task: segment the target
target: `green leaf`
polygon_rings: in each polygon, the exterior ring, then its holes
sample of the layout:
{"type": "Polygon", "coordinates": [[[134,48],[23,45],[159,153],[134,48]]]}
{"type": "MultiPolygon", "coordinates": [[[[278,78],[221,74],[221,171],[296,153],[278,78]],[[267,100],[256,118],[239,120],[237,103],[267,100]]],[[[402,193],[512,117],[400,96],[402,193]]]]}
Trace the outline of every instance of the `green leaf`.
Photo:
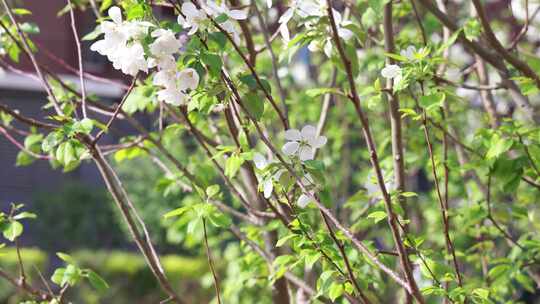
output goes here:
{"type": "Polygon", "coordinates": [[[83,41],[92,41],[99,37],[98,36],[102,34],[101,28],[100,27],[96,27],[94,30],[85,35],[80,39],[83,41]]]}
{"type": "Polygon", "coordinates": [[[334,301],[343,294],[344,291],[343,284],[335,282],[333,282],[330,286],[328,295],[332,301],[334,301]]]}
{"type": "Polygon", "coordinates": [[[376,211],[371,213],[366,217],[369,218],[374,219],[375,223],[377,223],[386,218],[387,216],[386,212],[382,211],[376,211]]]}
{"type": "Polygon", "coordinates": [[[69,264],[71,264],[75,265],[76,263],[74,259],[69,255],[65,253],[59,252],[56,253],[56,254],[58,258],[59,258],[65,262],[69,264]]]}
{"type": "Polygon", "coordinates": [[[128,21],[132,21],[131,20],[143,18],[145,14],[145,12],[143,4],[139,3],[139,4],[130,5],[126,10],[126,17],[128,21]]]}
{"type": "Polygon", "coordinates": [[[490,141],[490,146],[486,154],[486,158],[489,159],[496,158],[507,151],[512,147],[513,143],[513,141],[509,139],[501,137],[497,134],[494,134],[490,141]]]}
{"type": "Polygon", "coordinates": [[[488,273],[489,278],[493,280],[497,280],[499,278],[503,276],[506,276],[507,274],[511,269],[511,265],[507,264],[500,264],[490,269],[488,273]]]}
{"type": "Polygon", "coordinates": [[[75,123],[74,128],[76,128],[77,132],[88,134],[92,131],[94,124],[93,120],[88,118],[85,118],[75,123]]]}
{"type": "Polygon", "coordinates": [[[103,0],[103,1],[100,6],[99,10],[101,11],[99,12],[104,12],[106,10],[113,4],[113,0],[103,0]]]}
{"type": "Polygon", "coordinates": [[[27,15],[31,15],[32,13],[32,12],[26,9],[22,8],[14,8],[13,10],[12,8],[12,13],[14,13],[16,15],[22,16],[27,15]]]}
{"type": "Polygon", "coordinates": [[[260,97],[257,93],[253,92],[248,92],[245,97],[244,102],[245,100],[244,104],[250,114],[258,121],[262,118],[264,111],[264,99],[260,98],[260,97]]]}
{"type": "Polygon", "coordinates": [[[479,20],[475,18],[476,19],[469,19],[465,24],[463,29],[466,38],[471,41],[474,40],[480,36],[481,32],[481,26],[479,20]]]}
{"type": "Polygon", "coordinates": [[[202,53],[201,55],[201,59],[204,64],[207,65],[208,68],[211,76],[215,77],[219,77],[221,73],[222,63],[221,57],[215,54],[207,53],[202,53]]]}
{"type": "Polygon", "coordinates": [[[230,178],[233,178],[236,174],[244,162],[244,158],[243,158],[236,154],[232,154],[229,158],[227,158],[225,165],[225,175],[230,178]]]}
{"type": "Polygon", "coordinates": [[[258,88],[256,79],[250,74],[246,74],[238,76],[239,80],[244,84],[248,86],[249,89],[253,90],[257,90],[257,88],[258,88]]]}
{"type": "Polygon", "coordinates": [[[20,151],[17,155],[16,162],[16,166],[21,166],[19,167],[26,166],[27,166],[33,163],[36,159],[31,155],[24,151],[20,151]]]}
{"type": "Polygon", "coordinates": [[[35,219],[37,216],[33,213],[28,212],[24,211],[14,216],[13,219],[18,220],[24,219],[27,218],[35,219]]]}
{"type": "Polygon", "coordinates": [[[91,270],[86,270],[86,274],[88,279],[90,283],[97,291],[102,292],[106,292],[109,287],[108,283],[100,276],[98,274],[91,270]]]}
{"type": "Polygon", "coordinates": [[[62,286],[62,281],[64,277],[64,274],[66,269],[64,268],[57,268],[51,277],[51,281],[56,284],[60,286],[62,286]]]}
{"type": "Polygon", "coordinates": [[[221,14],[217,17],[215,18],[215,22],[219,23],[223,23],[227,21],[229,19],[227,14],[223,13],[221,14]]]}
{"type": "Polygon", "coordinates": [[[206,188],[206,195],[209,197],[207,198],[211,198],[218,194],[220,190],[220,186],[216,184],[217,185],[212,185],[206,188]]]}
{"type": "Polygon", "coordinates": [[[434,105],[438,106],[442,106],[442,104],[447,96],[445,94],[441,92],[431,94],[422,96],[419,97],[419,105],[425,108],[429,108],[434,105]]]}
{"type": "Polygon", "coordinates": [[[185,207],[178,208],[169,212],[167,212],[164,216],[164,218],[169,218],[179,216],[183,214],[187,211],[191,209],[191,207],[189,206],[183,206],[185,207]]]}
{"type": "Polygon", "coordinates": [[[475,288],[472,293],[476,296],[484,300],[489,300],[489,293],[490,293],[488,289],[482,288],[475,288]]]}
{"type": "Polygon", "coordinates": [[[12,242],[18,237],[22,234],[24,229],[22,224],[17,221],[13,220],[8,222],[4,225],[2,225],[3,234],[4,238],[5,238],[12,242]]]}
{"type": "Polygon", "coordinates": [[[294,234],[289,234],[279,239],[276,243],[276,247],[280,247],[284,245],[285,243],[294,238],[298,235],[294,234]]]}

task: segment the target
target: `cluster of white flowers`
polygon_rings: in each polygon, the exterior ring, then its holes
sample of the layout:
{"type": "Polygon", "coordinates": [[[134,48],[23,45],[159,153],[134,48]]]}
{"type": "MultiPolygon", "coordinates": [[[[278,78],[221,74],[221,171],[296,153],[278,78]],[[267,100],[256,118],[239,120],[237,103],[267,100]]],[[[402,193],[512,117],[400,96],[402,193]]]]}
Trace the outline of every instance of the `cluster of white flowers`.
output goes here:
{"type": "Polygon", "coordinates": [[[316,149],[320,148],[326,144],[327,140],[326,136],[318,136],[317,131],[315,127],[310,125],[305,125],[300,132],[298,129],[290,129],[285,132],[285,138],[288,142],[282,147],[282,151],[285,155],[292,156],[298,156],[301,161],[312,160],[314,157],[316,149]]]}
{"type": "MultiPolygon", "coordinates": [[[[326,1],[310,0],[293,0],[287,11],[280,17],[278,21],[280,25],[279,30],[282,37],[286,43],[290,41],[290,33],[288,28],[288,24],[295,14],[302,18],[313,17],[322,17],[326,15],[326,1]]],[[[330,27],[328,27],[328,33],[323,40],[312,40],[308,46],[308,49],[313,52],[320,51],[322,48],[324,52],[329,58],[331,56],[332,46],[332,38],[330,27]]],[[[343,19],[342,15],[336,10],[332,9],[334,18],[337,28],[338,36],[347,41],[353,37],[353,32],[345,27],[351,24],[351,22],[343,19]]],[[[319,22],[315,20],[314,20],[303,23],[308,28],[310,28],[319,22]]]]}
{"type": "Polygon", "coordinates": [[[201,3],[201,9],[198,9],[193,3],[187,2],[183,3],[181,9],[182,14],[178,16],[178,23],[186,29],[190,29],[187,35],[192,35],[199,30],[208,28],[211,23],[209,17],[215,18],[221,15],[225,15],[229,19],[219,24],[223,29],[233,36],[233,38],[237,43],[239,40],[239,33],[232,20],[243,20],[247,19],[247,12],[244,10],[232,10],[227,7],[223,1],[220,6],[212,1],[208,1],[205,3],[201,3]]]}
{"type": "MultiPolygon", "coordinates": [[[[270,198],[274,190],[274,183],[278,183],[280,178],[283,174],[287,174],[285,169],[278,169],[275,173],[264,176],[259,176],[259,184],[265,198],[270,198]]],[[[257,169],[262,170],[266,169],[269,165],[274,163],[267,160],[263,155],[259,153],[255,153],[253,159],[254,162],[257,169]]],[[[305,208],[310,201],[312,201],[312,197],[315,191],[311,190],[309,193],[302,193],[299,197],[297,201],[297,205],[302,208],[305,208]]],[[[303,185],[307,187],[308,189],[313,189],[315,187],[315,183],[313,179],[309,173],[306,173],[301,180],[303,185]]]]}
{"type": "MultiPolygon", "coordinates": [[[[264,197],[268,199],[272,195],[274,187],[273,183],[278,181],[281,176],[285,171],[284,169],[280,169],[275,173],[265,177],[259,177],[259,183],[262,187],[264,197]]],[[[257,169],[263,170],[269,166],[272,162],[266,159],[263,155],[259,153],[255,153],[253,159],[254,162],[257,169]]]]}
{"type": "Polygon", "coordinates": [[[113,64],[114,68],[122,71],[123,73],[134,76],[140,71],[148,72],[148,63],[145,57],[143,45],[137,40],[144,36],[152,25],[144,22],[128,22],[123,20],[121,10],[117,7],[112,7],[108,10],[108,14],[112,21],[103,21],[98,29],[104,34],[104,38],[92,44],[91,49],[107,57],[113,64]]]}
{"type": "Polygon", "coordinates": [[[282,15],[278,21],[280,25],[279,29],[283,39],[287,42],[290,40],[290,33],[288,27],[288,23],[293,17],[296,14],[302,18],[311,17],[320,17],[324,15],[325,4],[323,1],[309,0],[293,0],[290,6],[286,12],[282,15]]]}
{"type": "MultiPolygon", "coordinates": [[[[325,145],[327,141],[326,137],[317,135],[316,128],[310,125],[305,125],[300,132],[298,129],[290,129],[285,132],[285,137],[287,142],[282,148],[282,152],[286,155],[293,157],[298,157],[301,161],[312,160],[315,154],[315,150],[325,145]]],[[[268,167],[275,162],[267,160],[261,153],[255,153],[253,159],[256,168],[260,170],[266,170],[263,175],[258,175],[259,186],[262,191],[265,198],[270,198],[274,190],[274,183],[278,183],[283,174],[288,174],[287,170],[283,168],[268,170],[268,167]]],[[[313,179],[309,173],[305,173],[302,179],[302,184],[308,189],[308,193],[302,193],[297,200],[297,205],[303,209],[312,199],[316,185],[313,179]]]]}
{"type": "MultiPolygon", "coordinates": [[[[337,28],[337,32],[339,37],[346,41],[350,40],[353,37],[354,33],[345,26],[352,24],[352,21],[344,20],[339,12],[333,9],[333,14],[335,23],[337,28]]],[[[333,42],[332,38],[332,34],[333,33],[329,32],[325,39],[321,41],[314,40],[308,45],[308,49],[313,52],[319,51],[321,49],[321,45],[326,56],[331,58],[333,42]]],[[[329,28],[327,29],[331,32],[331,29],[329,28]]]]}
{"type": "Polygon", "coordinates": [[[123,73],[134,76],[140,71],[147,72],[149,68],[158,68],[153,80],[154,84],[163,87],[157,94],[158,100],[175,105],[180,105],[185,103],[187,99],[186,89],[196,89],[199,81],[199,76],[195,70],[190,68],[178,71],[175,57],[180,51],[182,43],[171,30],[158,28],[154,30],[154,25],[148,22],[132,21],[123,21],[121,9],[114,6],[108,10],[108,14],[112,21],[104,21],[99,28],[104,35],[103,39],[95,42],[90,49],[106,56],[113,64],[114,68],[121,70],[123,73]],[[150,36],[155,39],[149,46],[150,55],[145,53],[141,40],[152,29],[150,36]]]}

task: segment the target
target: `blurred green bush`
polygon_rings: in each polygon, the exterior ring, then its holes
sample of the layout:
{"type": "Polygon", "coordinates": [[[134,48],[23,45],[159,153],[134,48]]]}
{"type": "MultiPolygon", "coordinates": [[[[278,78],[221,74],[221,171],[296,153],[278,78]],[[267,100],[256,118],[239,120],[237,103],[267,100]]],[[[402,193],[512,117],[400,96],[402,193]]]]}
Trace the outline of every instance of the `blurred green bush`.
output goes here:
{"type": "Polygon", "coordinates": [[[39,192],[34,196],[33,203],[31,207],[32,211],[38,215],[38,221],[29,221],[27,225],[28,231],[27,235],[37,236],[31,240],[32,246],[36,246],[50,252],[63,251],[70,251],[83,248],[107,248],[125,246],[127,239],[120,227],[120,223],[115,215],[115,208],[110,199],[103,188],[95,188],[75,182],[65,183],[61,190],[56,192],[39,192]]]}
{"type": "MultiPolygon", "coordinates": [[[[70,253],[75,260],[83,267],[92,269],[99,274],[109,283],[110,288],[105,294],[99,294],[89,285],[85,283],[68,290],[69,298],[73,299],[74,303],[113,303],[117,304],[140,303],[158,303],[166,298],[161,291],[149,269],[147,268],[143,257],[135,253],[121,251],[87,250],[80,250],[70,253]]],[[[204,258],[194,258],[175,255],[163,255],[162,260],[165,271],[175,288],[187,303],[208,303],[212,297],[212,290],[202,286],[200,280],[207,271],[207,264],[204,258]]],[[[29,282],[44,289],[36,269],[40,269],[47,280],[54,270],[49,265],[60,265],[59,259],[38,249],[26,249],[21,250],[29,282]]],[[[7,248],[0,251],[0,268],[14,275],[18,275],[18,264],[16,252],[13,248],[7,248]]],[[[21,300],[16,293],[15,289],[4,280],[0,280],[0,303],[17,303],[21,300]]],[[[54,289],[59,286],[50,286],[54,289]]]]}

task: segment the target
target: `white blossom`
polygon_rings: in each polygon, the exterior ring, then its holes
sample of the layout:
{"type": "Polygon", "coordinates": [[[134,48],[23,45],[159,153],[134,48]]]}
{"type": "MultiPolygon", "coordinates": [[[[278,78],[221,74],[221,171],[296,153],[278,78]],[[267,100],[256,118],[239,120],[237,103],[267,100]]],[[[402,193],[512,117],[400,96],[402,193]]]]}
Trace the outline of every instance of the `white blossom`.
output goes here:
{"type": "Polygon", "coordinates": [[[226,14],[229,18],[237,20],[243,20],[247,19],[247,11],[245,10],[231,10],[226,6],[224,1],[219,5],[213,1],[209,0],[211,1],[208,1],[202,6],[208,15],[217,17],[218,16],[222,14],[226,14]]]}
{"type": "Polygon", "coordinates": [[[313,194],[306,194],[302,193],[299,197],[297,201],[297,205],[301,208],[305,208],[309,203],[309,202],[313,201],[312,197],[310,196],[313,194]]]}
{"type": "Polygon", "coordinates": [[[188,68],[183,70],[178,74],[179,86],[179,88],[182,90],[190,89],[193,90],[197,88],[199,81],[199,76],[196,70],[192,68],[188,68]]]}
{"type": "Polygon", "coordinates": [[[294,129],[290,129],[285,132],[285,139],[289,141],[282,147],[282,151],[285,155],[292,156],[297,155],[301,161],[312,160],[314,157],[316,149],[320,148],[326,144],[327,140],[326,136],[317,136],[316,128],[310,125],[306,125],[301,131],[294,129]]]}
{"type": "Polygon", "coordinates": [[[261,170],[265,168],[268,164],[268,162],[266,158],[261,154],[257,152],[255,154],[254,152],[253,161],[254,163],[256,168],[261,170]]]}
{"type": "Polygon", "coordinates": [[[382,69],[381,74],[384,77],[388,79],[393,79],[393,83],[395,87],[396,86],[401,82],[402,78],[402,70],[400,66],[395,64],[384,66],[386,67],[382,69]]]}
{"type": "Polygon", "coordinates": [[[114,67],[121,70],[125,74],[134,76],[140,71],[147,72],[148,68],[148,63],[144,56],[144,49],[140,43],[137,42],[125,47],[122,51],[116,53],[115,61],[113,63],[114,67]]]}
{"type": "Polygon", "coordinates": [[[318,16],[320,17],[324,15],[324,10],[325,6],[324,2],[315,1],[311,0],[294,0],[288,10],[279,18],[278,22],[280,25],[279,29],[283,39],[287,43],[290,39],[290,35],[287,24],[292,18],[296,14],[303,18],[311,16],[318,16]]]}
{"type": "Polygon", "coordinates": [[[178,16],[178,22],[182,27],[186,29],[191,28],[187,35],[192,35],[202,26],[204,22],[208,19],[206,13],[202,10],[197,9],[193,3],[189,2],[185,2],[182,4],[181,11],[183,13],[178,16]],[[181,15],[184,14],[185,18],[181,15]]]}
{"type": "Polygon", "coordinates": [[[151,36],[157,38],[154,42],[149,45],[150,51],[153,56],[157,58],[168,57],[177,52],[178,52],[182,45],[180,41],[176,38],[174,33],[168,29],[167,30],[163,29],[159,29],[152,32],[151,36]]]}
{"type": "Polygon", "coordinates": [[[409,60],[414,60],[415,58],[415,53],[417,52],[415,46],[411,45],[410,45],[405,49],[400,51],[400,55],[408,59],[409,60]]]}
{"type": "Polygon", "coordinates": [[[263,182],[263,194],[266,199],[270,198],[273,191],[273,180],[271,177],[263,182]]]}
{"type": "Polygon", "coordinates": [[[384,67],[381,72],[381,75],[386,78],[391,79],[401,76],[402,71],[400,66],[399,65],[391,64],[384,67]]]}
{"type": "Polygon", "coordinates": [[[166,88],[159,91],[158,91],[157,95],[157,99],[175,106],[179,106],[187,103],[188,95],[179,90],[175,88],[166,88]]]}
{"type": "Polygon", "coordinates": [[[108,14],[112,21],[104,21],[100,26],[100,31],[104,34],[104,38],[92,44],[90,49],[99,53],[107,57],[112,63],[114,68],[120,70],[124,73],[134,76],[140,71],[147,71],[148,67],[148,63],[145,57],[144,50],[141,44],[136,41],[130,42],[131,39],[137,38],[148,29],[149,24],[140,22],[123,22],[121,10],[118,7],[114,6],[108,10],[108,14]]]}

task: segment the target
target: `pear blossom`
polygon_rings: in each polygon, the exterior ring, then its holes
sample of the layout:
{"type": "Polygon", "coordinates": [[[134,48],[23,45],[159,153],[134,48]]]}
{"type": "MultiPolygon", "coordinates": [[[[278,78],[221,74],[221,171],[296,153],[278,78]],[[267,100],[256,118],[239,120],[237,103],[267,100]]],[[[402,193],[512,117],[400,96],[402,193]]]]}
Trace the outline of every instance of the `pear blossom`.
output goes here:
{"type": "Polygon", "coordinates": [[[195,69],[189,68],[183,70],[179,72],[176,71],[176,68],[161,70],[155,73],[153,81],[153,85],[158,85],[164,87],[162,90],[158,91],[157,96],[158,100],[177,106],[186,104],[189,99],[189,95],[185,92],[189,89],[193,90],[197,88],[199,81],[199,76],[195,69]]]}
{"type": "Polygon", "coordinates": [[[140,36],[146,31],[149,26],[148,24],[139,22],[126,22],[122,20],[122,14],[120,8],[113,6],[108,10],[108,14],[112,21],[104,21],[100,26],[100,31],[104,34],[104,38],[92,44],[90,49],[97,52],[102,55],[106,56],[112,63],[114,68],[122,71],[123,73],[134,76],[140,71],[147,71],[148,67],[148,63],[145,57],[144,50],[141,44],[137,41],[129,42],[131,40],[140,36]]]}
{"type": "Polygon", "coordinates": [[[282,151],[285,155],[292,156],[298,155],[298,156],[301,161],[312,160],[314,157],[316,149],[320,148],[326,144],[327,140],[326,136],[318,136],[315,126],[307,125],[300,130],[294,129],[290,129],[285,132],[285,139],[289,141],[282,147],[282,151]]]}
{"type": "Polygon", "coordinates": [[[325,4],[322,2],[310,0],[293,0],[292,4],[286,12],[279,18],[278,22],[280,25],[279,30],[282,37],[287,43],[290,39],[290,34],[287,25],[294,15],[296,14],[303,18],[311,16],[323,16],[325,4]]]}
{"type": "Polygon", "coordinates": [[[188,95],[179,90],[174,88],[166,88],[161,90],[157,92],[157,98],[159,101],[163,101],[167,103],[175,106],[179,106],[187,103],[188,95]]]}
{"type": "Polygon", "coordinates": [[[205,5],[202,6],[208,15],[212,16],[216,16],[216,17],[222,14],[226,14],[229,18],[237,20],[243,20],[247,19],[247,11],[245,10],[231,10],[226,6],[224,1],[219,5],[213,1],[207,1],[205,5]]]}
{"type": "Polygon", "coordinates": [[[302,193],[299,197],[297,201],[297,205],[301,208],[305,208],[309,203],[309,202],[313,201],[312,196],[314,194],[306,194],[302,193]]]}
{"type": "Polygon", "coordinates": [[[243,20],[247,19],[248,15],[246,10],[230,10],[225,4],[225,2],[221,2],[221,5],[219,5],[215,2],[210,0],[201,5],[203,10],[210,16],[217,17],[223,14],[227,16],[229,20],[223,21],[220,25],[224,30],[233,36],[233,40],[237,43],[241,42],[240,41],[240,34],[232,20],[243,20]]]}
{"type": "Polygon", "coordinates": [[[193,90],[197,88],[199,81],[199,76],[196,70],[192,68],[188,68],[183,70],[178,74],[179,86],[179,88],[182,90],[190,89],[193,90]]]}
{"type": "Polygon", "coordinates": [[[108,57],[118,50],[118,48],[126,43],[129,37],[127,36],[125,31],[122,30],[122,26],[123,24],[121,12],[119,8],[114,6],[108,10],[108,14],[112,21],[104,21],[99,27],[100,31],[104,34],[104,39],[100,40],[96,42],[91,45],[90,49],[108,57]]]}
{"type": "Polygon", "coordinates": [[[400,51],[400,55],[408,59],[409,60],[414,60],[415,58],[415,56],[414,56],[417,51],[415,47],[416,46],[410,45],[405,49],[400,51]]]}
{"type": "Polygon", "coordinates": [[[190,28],[188,35],[193,35],[203,24],[208,19],[205,11],[197,9],[197,8],[193,3],[189,2],[185,2],[182,4],[181,11],[183,13],[178,16],[178,23],[183,27],[187,29],[190,28]]]}
{"type": "Polygon", "coordinates": [[[386,78],[390,79],[395,78],[401,75],[402,71],[400,66],[399,65],[391,64],[386,66],[382,69],[381,74],[384,78],[386,78]]]}
{"type": "Polygon", "coordinates": [[[261,170],[265,168],[268,164],[268,162],[266,158],[260,153],[256,152],[255,154],[254,152],[253,161],[254,163],[256,168],[261,170]]]}
{"type": "Polygon", "coordinates": [[[396,86],[401,82],[402,78],[402,70],[400,66],[395,64],[391,64],[386,66],[381,70],[381,75],[385,78],[389,79],[393,79],[394,86],[396,86]]]}
{"type": "MultiPolygon", "coordinates": [[[[315,192],[314,191],[310,191],[307,193],[302,193],[299,197],[297,201],[297,205],[301,208],[305,208],[309,203],[309,202],[313,201],[313,196],[315,192]]],[[[302,184],[307,187],[311,188],[316,185],[313,179],[309,173],[306,173],[301,179],[302,184]]]]}
{"type": "Polygon", "coordinates": [[[159,29],[152,32],[151,36],[157,38],[153,43],[149,45],[150,51],[153,56],[157,58],[163,57],[167,57],[179,51],[182,45],[180,41],[176,37],[172,31],[168,29],[167,30],[163,29],[159,29]]]}
{"type": "Polygon", "coordinates": [[[114,58],[113,65],[116,69],[120,69],[123,73],[134,76],[140,71],[147,72],[148,68],[148,63],[144,56],[144,49],[140,43],[133,43],[133,44],[124,48],[121,53],[119,52],[116,53],[114,58]]]}

